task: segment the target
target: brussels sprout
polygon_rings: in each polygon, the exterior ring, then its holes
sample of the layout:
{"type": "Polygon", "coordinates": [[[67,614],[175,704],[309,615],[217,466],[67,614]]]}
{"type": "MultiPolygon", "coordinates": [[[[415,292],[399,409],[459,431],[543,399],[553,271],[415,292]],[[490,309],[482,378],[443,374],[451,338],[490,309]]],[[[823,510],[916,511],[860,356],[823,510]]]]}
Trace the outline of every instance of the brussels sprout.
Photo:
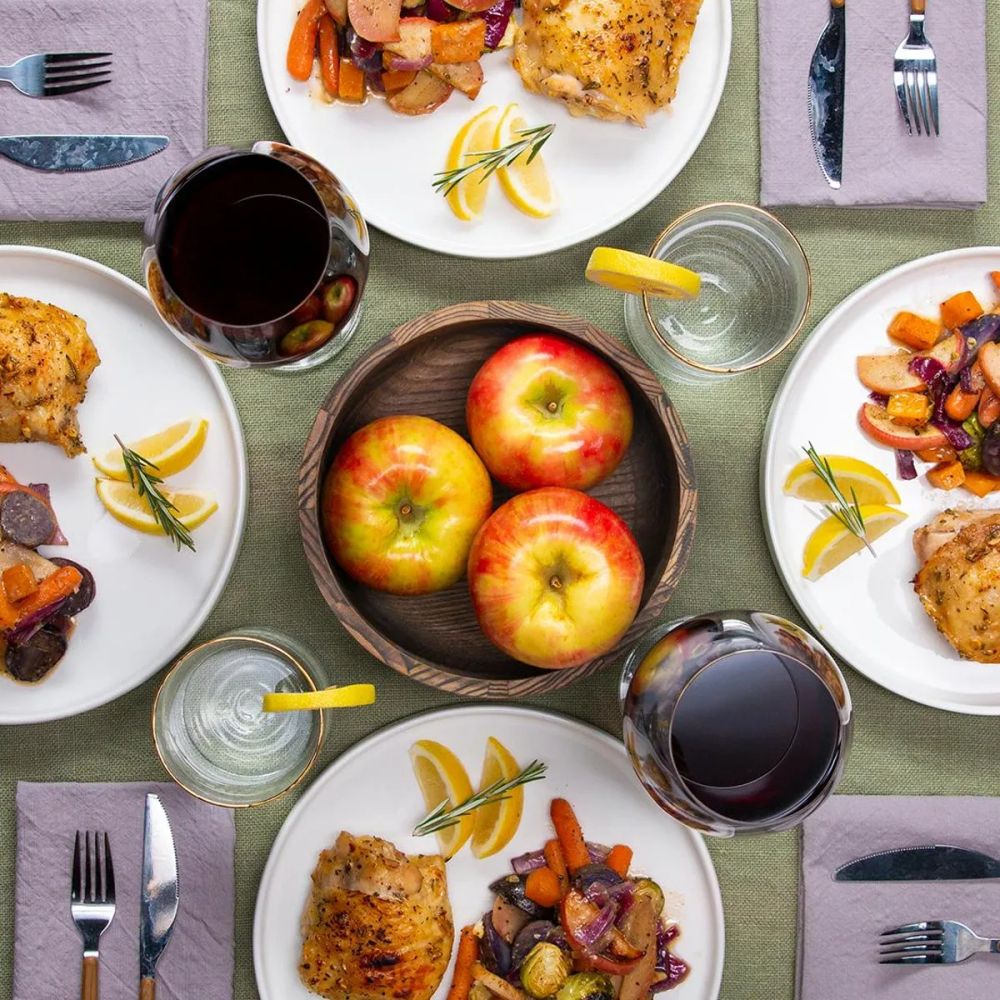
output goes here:
{"type": "Polygon", "coordinates": [[[556,1000],[614,1000],[615,992],[611,979],[605,974],[594,972],[584,972],[569,976],[560,988],[556,996],[556,1000]]]}
{"type": "Polygon", "coordinates": [[[958,457],[965,469],[978,472],[983,466],[983,445],[985,432],[978,420],[977,415],[974,413],[961,425],[972,440],[972,444],[967,448],[959,452],[958,457]]]}
{"type": "Polygon", "coordinates": [[[658,915],[662,913],[665,903],[665,899],[663,891],[657,883],[651,879],[647,878],[643,878],[636,881],[634,892],[636,899],[647,899],[652,906],[654,914],[658,915]]]}
{"type": "Polygon", "coordinates": [[[555,995],[570,974],[572,968],[570,958],[557,945],[546,942],[540,942],[534,946],[525,959],[520,971],[521,983],[526,992],[537,1000],[544,1000],[555,995]]]}

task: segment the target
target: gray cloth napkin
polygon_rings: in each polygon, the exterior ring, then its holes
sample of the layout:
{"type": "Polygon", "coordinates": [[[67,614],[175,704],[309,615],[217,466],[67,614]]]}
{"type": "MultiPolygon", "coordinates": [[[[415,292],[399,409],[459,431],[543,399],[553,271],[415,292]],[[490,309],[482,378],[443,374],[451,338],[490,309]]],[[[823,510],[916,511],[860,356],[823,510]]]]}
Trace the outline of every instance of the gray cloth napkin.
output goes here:
{"type": "Polygon", "coordinates": [[[843,183],[838,191],[829,187],[816,160],[808,123],[807,79],[811,57],[829,13],[829,4],[823,0],[759,0],[761,195],[762,205],[841,205],[973,208],[983,204],[987,196],[987,105],[985,31],[986,0],[928,0],[926,32],[935,49],[939,72],[940,137],[908,135],[898,108],[892,77],[894,51],[908,31],[908,5],[900,0],[846,0],[847,41],[843,183]]]}
{"type": "Polygon", "coordinates": [[[21,56],[46,51],[112,51],[113,75],[111,84],[65,97],[28,98],[7,85],[0,85],[0,130],[4,134],[160,134],[170,138],[168,149],[137,164],[80,173],[54,173],[32,170],[0,157],[0,220],[138,220],[144,218],[161,186],[172,173],[204,150],[206,143],[206,105],[208,0],[163,0],[154,4],[132,0],[43,0],[39,3],[0,0],[0,63],[9,64],[21,56]]]}
{"type": "Polygon", "coordinates": [[[971,848],[1000,858],[1000,799],[968,797],[835,796],[804,823],[802,841],[802,873],[800,911],[799,1000],[829,1000],[842,997],[887,1000],[996,1000],[1000,958],[985,956],[952,966],[903,967],[876,963],[878,933],[908,923],[931,919],[956,919],[983,936],[1000,937],[1000,881],[899,883],[836,883],[831,877],[836,868],[856,858],[892,848],[943,844],[971,848]]]}
{"type": "Polygon", "coordinates": [[[13,1000],[59,1000],[78,995],[82,942],[71,918],[69,901],[74,834],[77,829],[106,829],[109,833],[116,880],[117,913],[101,940],[100,991],[102,1000],[135,1000],[138,994],[139,906],[145,793],[158,793],[170,820],[178,856],[180,906],[173,933],[157,967],[158,1000],[230,1000],[232,995],[234,912],[234,820],[231,811],[201,803],[173,784],[42,784],[19,782],[17,789],[17,846],[13,1000]]]}

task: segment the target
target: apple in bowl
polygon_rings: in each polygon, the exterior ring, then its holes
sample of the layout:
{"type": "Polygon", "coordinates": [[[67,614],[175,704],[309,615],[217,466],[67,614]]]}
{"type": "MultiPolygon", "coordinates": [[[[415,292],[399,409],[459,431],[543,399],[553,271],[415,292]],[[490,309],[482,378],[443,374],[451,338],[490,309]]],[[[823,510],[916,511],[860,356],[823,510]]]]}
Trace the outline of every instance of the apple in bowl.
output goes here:
{"type": "Polygon", "coordinates": [[[607,506],[577,490],[549,487],[518,494],[499,508],[478,532],[469,555],[468,576],[474,610],[482,631],[497,647],[515,659],[540,668],[559,669],[579,666],[611,650],[627,632],[639,609],[644,580],[644,562],[636,542],[624,521],[607,506]]]}
{"type": "Polygon", "coordinates": [[[472,540],[492,510],[492,488],[487,471],[469,444],[459,434],[442,424],[424,416],[389,416],[373,421],[351,435],[339,449],[325,477],[321,500],[321,516],[327,545],[335,561],[352,578],[375,589],[398,595],[426,594],[449,587],[463,577],[472,540]]]}
{"type": "Polygon", "coordinates": [[[597,355],[569,339],[545,332],[516,338],[491,355],[475,375],[467,396],[466,421],[473,444],[495,479],[512,489],[523,490],[552,486],[587,490],[607,477],[619,463],[631,440],[633,425],[632,405],[626,388],[612,367],[597,355]]]}

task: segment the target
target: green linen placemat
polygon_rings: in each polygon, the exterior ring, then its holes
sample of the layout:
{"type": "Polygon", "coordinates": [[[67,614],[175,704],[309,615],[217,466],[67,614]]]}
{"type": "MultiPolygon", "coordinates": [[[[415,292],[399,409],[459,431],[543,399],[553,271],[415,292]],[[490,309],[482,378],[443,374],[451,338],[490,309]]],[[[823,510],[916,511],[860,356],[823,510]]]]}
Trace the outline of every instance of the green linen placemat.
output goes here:
{"type": "MultiPolygon", "coordinates": [[[[431,255],[376,232],[373,236],[373,270],[362,328],[346,356],[307,374],[226,373],[246,430],[252,485],[247,534],[230,584],[203,631],[204,638],[247,623],[278,627],[311,644],[338,682],[374,681],[380,693],[375,707],[336,714],[321,766],[370,731],[416,711],[456,703],[453,699],[407,681],[368,657],[338,626],[320,597],[302,556],[295,511],[296,475],[304,439],[322,399],[338,376],[364,349],[403,320],[445,304],[472,298],[515,298],[575,311],[623,339],[622,300],[581,278],[593,242],[536,260],[480,263],[431,255]]],[[[669,387],[692,442],[700,489],[699,527],[688,571],[667,611],[672,616],[725,607],[757,607],[794,617],[794,612],[772,568],[759,516],[757,476],[761,432],[786,360],[758,372],[705,388],[669,387]]],[[[997,794],[1000,784],[993,762],[1000,758],[1000,727],[994,720],[951,715],[905,702],[848,671],[858,724],[842,791],[863,794],[997,794]]],[[[0,730],[0,998],[10,999],[15,780],[156,780],[165,777],[150,746],[149,712],[158,678],[110,705],[69,721],[0,730]]],[[[794,833],[732,842],[709,842],[725,896],[728,939],[722,1000],[791,1000],[793,995],[798,852],[794,833]]],[[[814,277],[813,323],[854,288],[898,263],[930,252],[972,244],[1000,243],[1000,192],[994,176],[989,207],[975,214],[903,211],[789,210],[781,215],[801,239],[812,262],[814,277]]],[[[756,5],[750,0],[734,0],[734,45],[729,79],[717,117],[700,149],[670,188],[636,217],[601,238],[599,242],[644,251],[670,219],[698,204],[727,198],[754,202],[758,190],[756,5]]],[[[254,0],[213,0],[210,57],[210,142],[239,142],[281,135],[267,104],[256,55],[254,0]]],[[[236,1000],[256,999],[250,941],[256,887],[272,841],[294,798],[238,814],[236,1000]]],[[[0,225],[0,242],[48,245],[94,258],[138,280],[139,231],[128,225],[0,225]]],[[[612,669],[563,692],[534,700],[617,732],[616,675],[612,669]]],[[[1000,101],[1000,21],[989,28],[991,104],[1000,101]]],[[[996,128],[991,129],[991,161],[1000,154],[996,128]]],[[[74,973],[67,980],[67,995],[76,989],[74,973]]]]}

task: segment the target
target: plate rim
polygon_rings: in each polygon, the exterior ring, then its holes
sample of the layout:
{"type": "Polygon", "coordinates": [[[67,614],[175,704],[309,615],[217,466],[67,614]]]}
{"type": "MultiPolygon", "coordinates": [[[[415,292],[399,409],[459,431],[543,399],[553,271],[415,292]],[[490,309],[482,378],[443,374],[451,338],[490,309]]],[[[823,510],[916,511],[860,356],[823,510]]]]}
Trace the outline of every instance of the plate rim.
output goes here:
{"type": "MultiPolygon", "coordinates": [[[[273,878],[279,846],[290,834],[290,829],[313,799],[320,796],[322,782],[330,775],[366,752],[370,746],[402,729],[433,717],[463,715],[507,714],[551,721],[582,730],[587,737],[611,746],[624,755],[626,751],[623,743],[600,727],[559,711],[504,702],[470,704],[428,709],[413,713],[377,729],[349,747],[315,777],[289,812],[273,840],[259,882],[255,901],[251,939],[255,984],[263,1000],[274,1000],[263,996],[261,985],[261,957],[265,951],[265,942],[259,939],[262,925],[263,900],[273,878]]],[[[726,951],[726,935],[725,914],[718,875],[703,837],[663,812],[664,821],[674,824],[691,844],[710,885],[708,904],[719,939],[719,948],[714,958],[709,994],[717,1000],[721,987],[726,951]]],[[[645,795],[638,784],[634,792],[645,795]]]]}
{"type": "MultiPolygon", "coordinates": [[[[530,248],[505,246],[492,249],[454,248],[448,239],[424,238],[419,242],[397,230],[392,224],[383,224],[376,206],[361,206],[363,216],[368,224],[405,243],[431,252],[462,259],[492,260],[525,259],[561,251],[578,245],[612,230],[637,215],[672,184],[696,154],[716,117],[728,78],[732,59],[732,0],[702,0],[718,3],[720,18],[720,72],[714,82],[709,99],[709,113],[704,116],[691,136],[691,150],[685,159],[663,182],[659,188],[629,204],[622,215],[616,214],[614,221],[581,227],[567,237],[550,238],[530,248]]],[[[298,142],[290,131],[278,97],[281,88],[278,81],[272,80],[264,57],[264,7],[278,0],[258,0],[255,24],[258,62],[271,110],[289,143],[323,163],[323,159],[298,142]]]]}
{"type": "Polygon", "coordinates": [[[831,649],[838,658],[860,674],[886,690],[911,702],[962,715],[987,716],[1000,716],[1000,699],[994,704],[972,704],[910,693],[905,680],[897,682],[891,677],[883,677],[845,656],[828,630],[822,631],[800,604],[797,594],[799,580],[787,574],[778,556],[774,534],[775,526],[768,500],[769,488],[772,484],[768,471],[780,411],[786,403],[786,398],[797,375],[820,341],[837,328],[845,314],[882,286],[928,265],[989,255],[1000,256],[1000,245],[985,244],[968,247],[959,247],[924,255],[899,264],[875,276],[851,292],[830,310],[811,331],[792,360],[775,392],[762,437],[758,477],[760,510],[770,558],[784,590],[799,614],[809,627],[820,634],[820,641],[831,649]]]}
{"type": "MultiPolygon", "coordinates": [[[[236,456],[239,467],[238,478],[237,512],[234,532],[227,545],[224,557],[206,600],[196,612],[185,629],[177,633],[173,650],[165,661],[137,671],[123,686],[113,688],[110,694],[84,699],[70,709],[58,709],[28,718],[6,719],[0,710],[0,727],[51,722],[74,717],[111,703],[140,686],[165,667],[192,639],[216,606],[230,579],[245,536],[249,493],[249,473],[246,443],[241,422],[231,393],[216,366],[179,342],[176,347],[196,355],[194,359],[202,365],[215,389],[225,413],[227,428],[236,446],[236,456]]],[[[0,265],[7,258],[23,257],[53,260],[65,266],[88,271],[119,286],[132,296],[139,298],[165,332],[170,332],[162,323],[145,289],[132,279],[111,267],[81,255],[52,248],[19,244],[0,245],[0,265]]]]}

